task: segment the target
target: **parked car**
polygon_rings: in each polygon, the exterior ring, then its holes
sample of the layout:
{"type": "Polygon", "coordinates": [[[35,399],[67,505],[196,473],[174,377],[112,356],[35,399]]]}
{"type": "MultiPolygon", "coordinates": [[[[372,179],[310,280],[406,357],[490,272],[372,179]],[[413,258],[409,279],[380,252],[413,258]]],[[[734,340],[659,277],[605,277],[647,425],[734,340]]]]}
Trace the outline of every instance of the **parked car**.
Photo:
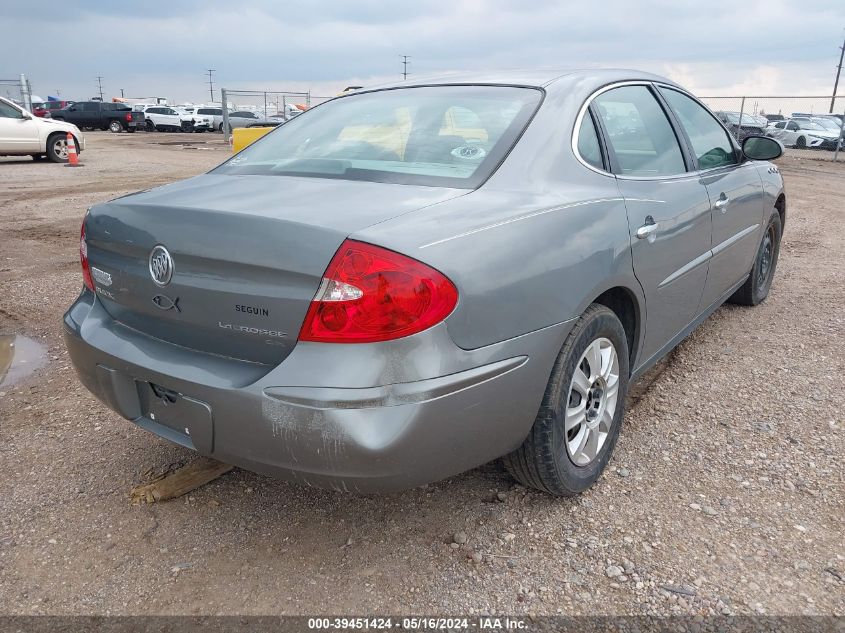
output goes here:
{"type": "Polygon", "coordinates": [[[781,114],[767,114],[762,116],[769,122],[776,121],[781,121],[786,119],[786,117],[781,114]]]}
{"type": "Polygon", "coordinates": [[[809,118],[809,121],[816,123],[829,131],[839,135],[841,139],[845,134],[842,129],[841,121],[838,119],[831,116],[817,116],[809,118]]]}
{"type": "Polygon", "coordinates": [[[85,140],[83,134],[75,125],[50,118],[39,118],[21,108],[10,100],[0,97],[0,156],[13,156],[28,155],[37,161],[46,157],[53,162],[61,163],[68,161],[67,138],[68,131],[73,135],[77,153],[85,149],[85,140]]]}
{"type": "Polygon", "coordinates": [[[518,482],[553,494],[574,495],[593,485],[607,464],[620,431],[628,387],[727,300],[750,307],[765,300],[772,284],[787,207],[782,178],[772,160],[784,151],[776,139],[749,135],[741,145],[701,102],[668,79],[635,71],[589,70],[452,76],[445,80],[409,80],[337,97],[278,127],[209,173],[93,206],[83,221],[81,236],[82,291],[63,317],[68,352],[83,384],[119,414],[157,435],[228,463],[335,490],[365,492],[407,488],[450,476],[500,457],[518,482]]]}
{"type": "Polygon", "coordinates": [[[222,131],[223,123],[222,108],[218,107],[197,107],[195,114],[210,117],[212,118],[212,122],[211,129],[215,131],[222,131]]]}
{"type": "Polygon", "coordinates": [[[44,102],[34,102],[32,105],[32,113],[36,116],[42,118],[49,118],[52,116],[52,112],[66,107],[72,104],[72,101],[48,101],[44,102]]]}
{"type": "Polygon", "coordinates": [[[272,122],[272,119],[260,115],[254,112],[246,111],[235,111],[228,114],[229,124],[232,129],[246,127],[261,125],[265,125],[272,122]]]}
{"type": "Polygon", "coordinates": [[[172,108],[180,115],[182,122],[182,131],[206,132],[213,129],[214,117],[209,115],[201,115],[196,113],[195,108],[176,107],[172,108]]]}
{"type": "Polygon", "coordinates": [[[769,121],[764,117],[755,115],[749,113],[742,113],[742,120],[740,128],[740,112],[718,111],[714,113],[736,138],[741,141],[747,136],[752,135],[764,135],[769,121]]]}
{"type": "Polygon", "coordinates": [[[186,120],[188,132],[192,129],[193,125],[190,116],[183,120],[183,116],[178,112],[168,106],[152,105],[145,106],[135,106],[135,109],[143,112],[145,119],[145,126],[148,131],[181,131],[184,129],[183,124],[186,120]]]}
{"type": "Polygon", "coordinates": [[[93,101],[77,102],[65,108],[52,112],[52,119],[66,121],[74,124],[81,128],[101,129],[117,133],[122,131],[133,132],[144,126],[144,113],[133,111],[132,107],[126,104],[120,103],[93,101]]]}
{"type": "Polygon", "coordinates": [[[767,129],[769,135],[781,141],[784,145],[801,149],[810,148],[835,150],[840,132],[827,129],[821,125],[808,119],[795,118],[771,123],[767,129]]]}

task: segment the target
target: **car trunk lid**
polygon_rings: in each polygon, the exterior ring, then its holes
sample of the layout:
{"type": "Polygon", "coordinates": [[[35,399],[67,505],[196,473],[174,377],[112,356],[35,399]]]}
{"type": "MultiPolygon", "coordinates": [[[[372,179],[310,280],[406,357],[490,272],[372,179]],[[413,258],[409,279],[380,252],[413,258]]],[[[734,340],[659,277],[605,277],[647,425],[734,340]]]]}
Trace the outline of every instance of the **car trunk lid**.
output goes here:
{"type": "Polygon", "coordinates": [[[88,254],[98,296],[107,311],[117,321],[142,333],[191,349],[263,364],[279,364],[292,349],[309,305],[333,254],[349,234],[390,218],[464,194],[465,190],[322,179],[272,176],[232,176],[211,174],[117,199],[92,208],[85,225],[88,254]],[[172,262],[172,277],[164,286],[154,283],[150,257],[158,245],[165,248],[172,262]]]}

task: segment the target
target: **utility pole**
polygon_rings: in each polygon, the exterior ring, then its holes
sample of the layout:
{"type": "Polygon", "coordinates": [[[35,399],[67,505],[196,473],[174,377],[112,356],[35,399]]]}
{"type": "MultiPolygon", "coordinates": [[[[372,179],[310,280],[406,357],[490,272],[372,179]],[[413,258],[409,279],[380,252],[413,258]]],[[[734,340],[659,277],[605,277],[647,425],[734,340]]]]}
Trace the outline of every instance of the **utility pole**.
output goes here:
{"type": "Polygon", "coordinates": [[[120,90],[121,94],[121,98],[124,98],[125,94],[124,96],[124,90],[122,87],[120,90]]]}
{"type": "Polygon", "coordinates": [[[212,73],[217,71],[213,69],[207,69],[207,71],[209,79],[207,83],[209,84],[210,96],[210,98],[212,102],[214,101],[213,90],[213,80],[212,73]]]}
{"type": "Polygon", "coordinates": [[[405,55],[401,55],[399,56],[403,58],[402,65],[403,63],[403,70],[402,74],[403,76],[403,80],[406,80],[407,78],[408,73],[407,68],[409,63],[408,61],[410,57],[411,56],[405,55]]]}
{"type": "Polygon", "coordinates": [[[99,91],[100,100],[102,103],[103,99],[103,92],[102,85],[101,81],[103,77],[102,76],[98,76],[97,78],[99,91]]]}
{"type": "Polygon", "coordinates": [[[831,102],[829,112],[832,114],[834,110],[835,101],[841,72],[843,64],[843,57],[845,57],[845,41],[844,39],[843,44],[840,48],[840,58],[839,63],[837,69],[831,102]]]}

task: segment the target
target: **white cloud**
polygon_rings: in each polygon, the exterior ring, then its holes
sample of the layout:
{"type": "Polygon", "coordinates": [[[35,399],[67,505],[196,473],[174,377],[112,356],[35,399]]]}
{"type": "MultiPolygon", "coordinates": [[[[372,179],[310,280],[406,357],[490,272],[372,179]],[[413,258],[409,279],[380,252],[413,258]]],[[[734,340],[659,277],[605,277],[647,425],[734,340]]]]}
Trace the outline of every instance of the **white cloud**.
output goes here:
{"type": "Polygon", "coordinates": [[[67,97],[82,99],[96,94],[96,75],[103,75],[106,95],[157,95],[179,101],[208,99],[204,70],[214,67],[216,86],[304,91],[330,96],[349,84],[368,84],[400,76],[400,54],[411,54],[412,74],[462,69],[597,66],[637,67],[667,75],[700,94],[777,93],[799,94],[830,93],[838,47],[845,32],[845,2],[806,0],[801,3],[749,0],[743,3],[721,0],[692,4],[675,2],[611,0],[594,5],[543,0],[428,0],[383,2],[379,0],[325,0],[319,3],[279,3],[268,0],[187,0],[166,4],[151,12],[145,3],[116,3],[111,0],[65,1],[35,13],[20,3],[5,3],[0,10],[0,38],[6,75],[28,74],[36,92],[46,94],[59,90],[67,97]]]}

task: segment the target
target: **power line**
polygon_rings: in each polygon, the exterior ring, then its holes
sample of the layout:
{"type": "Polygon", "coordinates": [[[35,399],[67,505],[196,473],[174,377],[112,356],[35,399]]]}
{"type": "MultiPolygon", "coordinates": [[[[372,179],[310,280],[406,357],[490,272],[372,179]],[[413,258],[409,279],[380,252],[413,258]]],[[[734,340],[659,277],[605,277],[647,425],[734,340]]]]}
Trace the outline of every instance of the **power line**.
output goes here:
{"type": "Polygon", "coordinates": [[[841,72],[843,63],[843,57],[845,57],[845,41],[844,39],[843,44],[840,48],[840,57],[835,78],[835,81],[833,90],[829,112],[832,114],[834,110],[835,101],[841,72]]]}
{"type": "Polygon", "coordinates": [[[212,73],[216,72],[216,70],[214,69],[207,69],[207,71],[209,79],[207,83],[209,84],[210,96],[210,98],[212,102],[214,101],[213,88],[213,80],[212,73]]]}
{"type": "Polygon", "coordinates": [[[103,77],[101,76],[97,76],[98,85],[99,91],[100,101],[103,101],[103,92],[102,85],[101,81],[103,77]]]}
{"type": "Polygon", "coordinates": [[[407,68],[409,63],[410,56],[408,55],[401,55],[399,56],[403,58],[402,65],[403,63],[403,70],[402,74],[403,76],[403,80],[407,79],[408,72],[407,68]]]}

